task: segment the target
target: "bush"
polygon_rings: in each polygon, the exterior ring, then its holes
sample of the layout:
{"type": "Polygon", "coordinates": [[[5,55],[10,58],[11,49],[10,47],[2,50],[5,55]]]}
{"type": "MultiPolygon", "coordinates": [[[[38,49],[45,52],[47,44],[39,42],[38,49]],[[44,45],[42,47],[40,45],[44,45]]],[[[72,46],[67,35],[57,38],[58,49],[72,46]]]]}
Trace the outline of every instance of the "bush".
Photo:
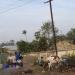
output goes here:
{"type": "Polygon", "coordinates": [[[74,53],[70,54],[66,55],[67,56],[63,58],[66,59],[66,63],[69,65],[67,66],[74,67],[75,67],[75,54],[74,53]],[[66,58],[66,57],[67,57],[68,58],[66,58]]]}

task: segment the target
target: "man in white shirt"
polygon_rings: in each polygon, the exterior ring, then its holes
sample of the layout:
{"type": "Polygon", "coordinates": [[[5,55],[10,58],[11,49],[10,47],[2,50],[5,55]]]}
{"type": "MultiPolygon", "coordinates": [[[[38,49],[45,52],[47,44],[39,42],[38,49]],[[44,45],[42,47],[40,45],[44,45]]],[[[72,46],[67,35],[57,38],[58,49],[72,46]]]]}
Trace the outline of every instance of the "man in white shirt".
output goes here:
{"type": "Polygon", "coordinates": [[[7,59],[8,64],[11,66],[15,65],[16,61],[16,59],[15,55],[14,55],[10,53],[7,59]]]}

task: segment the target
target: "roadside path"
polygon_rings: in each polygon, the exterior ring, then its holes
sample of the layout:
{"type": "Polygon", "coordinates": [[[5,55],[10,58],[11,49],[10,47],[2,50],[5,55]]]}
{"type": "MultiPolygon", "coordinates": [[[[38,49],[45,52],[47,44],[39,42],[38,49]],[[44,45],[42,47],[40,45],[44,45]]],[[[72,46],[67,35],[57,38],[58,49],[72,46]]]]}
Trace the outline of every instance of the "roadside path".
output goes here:
{"type": "Polygon", "coordinates": [[[49,71],[45,72],[42,72],[42,70],[39,66],[33,65],[34,57],[33,57],[28,56],[24,58],[24,67],[19,69],[14,68],[10,68],[0,71],[0,75],[75,75],[75,72],[65,72],[61,73],[55,72],[47,72],[49,71]],[[26,72],[31,71],[32,70],[32,74],[31,72],[29,73],[26,72]]]}

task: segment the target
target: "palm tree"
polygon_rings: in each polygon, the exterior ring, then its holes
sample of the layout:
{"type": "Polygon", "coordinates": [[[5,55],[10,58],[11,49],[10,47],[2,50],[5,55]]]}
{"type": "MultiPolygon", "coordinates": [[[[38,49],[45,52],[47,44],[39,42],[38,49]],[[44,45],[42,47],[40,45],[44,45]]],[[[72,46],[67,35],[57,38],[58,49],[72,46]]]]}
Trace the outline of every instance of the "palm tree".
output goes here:
{"type": "Polygon", "coordinates": [[[27,31],[25,29],[24,31],[23,29],[22,34],[24,34],[26,38],[26,42],[27,40],[27,36],[26,35],[27,31]]]}

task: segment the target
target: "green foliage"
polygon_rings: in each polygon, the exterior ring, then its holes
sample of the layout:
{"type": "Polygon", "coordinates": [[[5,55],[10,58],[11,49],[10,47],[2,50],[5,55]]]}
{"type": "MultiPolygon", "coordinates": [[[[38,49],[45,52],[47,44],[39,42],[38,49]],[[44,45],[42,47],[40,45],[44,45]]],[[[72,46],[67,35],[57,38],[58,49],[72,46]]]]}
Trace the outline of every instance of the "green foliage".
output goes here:
{"type": "Polygon", "coordinates": [[[67,55],[69,59],[69,65],[74,66],[75,66],[75,54],[73,53],[71,54],[69,54],[67,55]]]}
{"type": "MultiPolygon", "coordinates": [[[[44,26],[41,26],[42,35],[45,37],[49,39],[53,33],[52,23],[48,21],[49,22],[46,22],[42,25],[44,26]]],[[[55,32],[57,35],[58,30],[55,26],[55,32]]]]}
{"type": "MultiPolygon", "coordinates": [[[[50,38],[53,33],[52,28],[52,24],[49,22],[45,22],[43,25],[43,27],[42,25],[40,31],[35,32],[35,37],[38,41],[41,37],[44,37],[48,39],[50,39],[50,38]]],[[[56,27],[55,30],[56,34],[58,31],[58,29],[56,27]]]]}
{"type": "Polygon", "coordinates": [[[41,36],[40,31],[36,31],[38,32],[35,32],[35,37],[38,41],[41,36]]]}
{"type": "MultiPolygon", "coordinates": [[[[52,33],[52,24],[49,22],[45,22],[43,25],[43,27],[42,25],[40,31],[35,32],[35,37],[36,39],[31,42],[31,43],[23,41],[18,41],[17,44],[18,49],[23,53],[31,52],[34,51],[34,52],[39,51],[45,51],[51,47],[52,46],[51,42],[52,43],[51,39],[52,41],[51,37],[52,33]]],[[[23,33],[26,37],[26,30],[23,30],[22,34],[23,33]]],[[[56,33],[58,32],[58,31],[55,27],[56,33]]],[[[26,41],[27,41],[27,40],[26,39],[26,41]]]]}
{"type": "Polygon", "coordinates": [[[32,42],[19,41],[17,43],[18,50],[22,53],[33,52],[39,51],[38,50],[38,41],[33,40],[32,42]]]}
{"type": "Polygon", "coordinates": [[[18,43],[17,41],[17,46],[19,51],[23,53],[31,52],[30,51],[31,48],[29,47],[31,47],[30,44],[24,41],[19,41],[18,43]]]}
{"type": "Polygon", "coordinates": [[[44,26],[41,26],[42,34],[44,37],[49,38],[50,38],[50,34],[52,33],[52,24],[50,22],[46,22],[42,25],[44,26]]]}
{"type": "Polygon", "coordinates": [[[41,37],[39,41],[39,50],[42,51],[46,51],[48,49],[48,45],[47,41],[45,37],[41,37]]]}
{"type": "Polygon", "coordinates": [[[59,35],[57,36],[56,37],[57,41],[62,41],[67,40],[67,37],[64,35],[59,35]]]}
{"type": "Polygon", "coordinates": [[[40,31],[35,32],[35,37],[38,42],[37,47],[38,50],[40,51],[44,50],[44,51],[48,49],[51,44],[50,45],[51,41],[50,43],[50,37],[52,34],[52,24],[49,22],[45,22],[43,25],[43,27],[42,25],[40,31]]]}
{"type": "Polygon", "coordinates": [[[74,44],[75,44],[75,28],[72,28],[67,34],[67,38],[74,44]]]}
{"type": "Polygon", "coordinates": [[[32,47],[32,51],[37,52],[38,50],[39,42],[37,40],[33,40],[31,43],[32,47]]]}

